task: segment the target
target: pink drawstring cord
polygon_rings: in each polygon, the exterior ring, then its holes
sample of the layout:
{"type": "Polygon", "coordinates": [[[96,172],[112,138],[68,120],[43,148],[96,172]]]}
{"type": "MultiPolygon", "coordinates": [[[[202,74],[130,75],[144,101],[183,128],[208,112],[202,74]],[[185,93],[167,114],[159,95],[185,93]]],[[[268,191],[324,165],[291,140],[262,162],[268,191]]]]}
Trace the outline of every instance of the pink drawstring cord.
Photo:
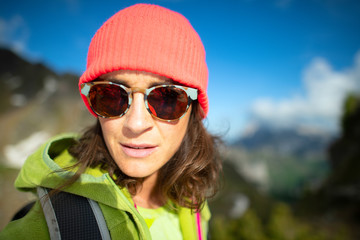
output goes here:
{"type": "Polygon", "coordinates": [[[201,219],[200,214],[198,211],[196,214],[197,222],[198,238],[200,240],[202,240],[202,236],[201,225],[201,219]]]}

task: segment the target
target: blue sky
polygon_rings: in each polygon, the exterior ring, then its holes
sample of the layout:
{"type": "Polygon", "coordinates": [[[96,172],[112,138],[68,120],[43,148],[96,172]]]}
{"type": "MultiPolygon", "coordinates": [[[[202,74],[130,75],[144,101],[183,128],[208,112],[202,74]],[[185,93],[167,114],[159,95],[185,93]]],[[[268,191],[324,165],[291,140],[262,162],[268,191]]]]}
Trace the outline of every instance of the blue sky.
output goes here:
{"type": "MultiPolygon", "coordinates": [[[[158,4],[179,12],[188,18],[199,34],[206,48],[208,65],[210,74],[208,91],[210,103],[210,110],[206,124],[215,133],[227,133],[228,140],[249,130],[258,123],[264,123],[275,126],[307,126],[335,131],[343,98],[350,91],[360,92],[360,1],[354,0],[224,0],[220,1],[190,0],[156,0],[140,2],[158,4]]],[[[140,1],[115,0],[101,1],[69,0],[59,0],[9,1],[1,0],[0,9],[0,44],[8,47],[34,61],[41,61],[58,72],[70,71],[79,74],[85,70],[87,49],[93,34],[109,17],[121,9],[140,1]]]]}

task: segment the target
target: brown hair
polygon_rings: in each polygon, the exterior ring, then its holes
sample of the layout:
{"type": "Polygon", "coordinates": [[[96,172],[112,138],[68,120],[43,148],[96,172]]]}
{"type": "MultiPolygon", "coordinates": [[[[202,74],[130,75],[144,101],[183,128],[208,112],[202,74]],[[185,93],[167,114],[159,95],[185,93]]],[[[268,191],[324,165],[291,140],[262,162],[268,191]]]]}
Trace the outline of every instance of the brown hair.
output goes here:
{"type": "MultiPolygon", "coordinates": [[[[157,185],[157,191],[163,197],[162,201],[169,199],[181,206],[197,210],[201,208],[206,198],[211,197],[217,192],[219,184],[219,178],[222,168],[218,152],[219,138],[209,134],[205,128],[201,119],[201,109],[198,103],[194,101],[186,134],[178,150],[174,155],[160,170],[157,185]]],[[[79,160],[76,164],[79,168],[75,175],[66,183],[62,186],[66,187],[77,180],[87,167],[95,167],[100,165],[102,169],[106,169],[113,178],[114,182],[121,187],[126,187],[133,196],[141,185],[142,179],[134,178],[125,175],[119,168],[108,151],[104,141],[99,120],[95,125],[87,129],[77,143],[69,149],[70,154],[79,160]]]]}

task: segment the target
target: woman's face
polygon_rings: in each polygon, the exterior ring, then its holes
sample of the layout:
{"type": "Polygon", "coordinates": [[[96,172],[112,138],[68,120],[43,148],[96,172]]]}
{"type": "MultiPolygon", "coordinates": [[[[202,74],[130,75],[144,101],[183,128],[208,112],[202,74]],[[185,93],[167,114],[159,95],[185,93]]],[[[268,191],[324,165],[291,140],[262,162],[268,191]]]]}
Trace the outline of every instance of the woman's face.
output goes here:
{"type": "MultiPolygon", "coordinates": [[[[119,118],[111,119],[99,118],[105,142],[108,149],[112,157],[122,172],[129,176],[140,178],[156,176],[160,168],[166,164],[179,148],[187,129],[191,108],[187,112],[184,117],[179,120],[170,123],[153,118],[147,110],[145,106],[144,97],[143,93],[133,93],[133,100],[130,108],[126,114],[119,118]]],[[[154,74],[137,71],[128,71],[122,70],[109,73],[101,76],[101,79],[106,80],[116,81],[128,87],[148,88],[157,85],[172,83],[170,79],[154,74]]]]}

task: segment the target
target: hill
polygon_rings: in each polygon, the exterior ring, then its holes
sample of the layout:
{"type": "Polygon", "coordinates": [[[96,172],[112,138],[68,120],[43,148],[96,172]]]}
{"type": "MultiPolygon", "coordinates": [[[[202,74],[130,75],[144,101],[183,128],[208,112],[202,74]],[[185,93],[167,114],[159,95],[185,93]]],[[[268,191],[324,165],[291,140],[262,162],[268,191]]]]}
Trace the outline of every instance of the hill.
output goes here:
{"type": "Polygon", "coordinates": [[[0,67],[0,83],[2,87],[0,89],[0,130],[2,137],[0,140],[0,163],[4,164],[10,162],[15,166],[25,159],[13,159],[12,152],[19,153],[16,157],[23,158],[33,151],[42,141],[51,136],[62,132],[75,131],[79,131],[94,121],[84,107],[81,99],[77,90],[78,76],[73,74],[58,74],[43,64],[41,63],[32,63],[24,59],[7,49],[0,49],[0,60],[2,63],[0,67]]]}
{"type": "Polygon", "coordinates": [[[311,129],[289,129],[272,128],[264,126],[257,126],[245,135],[240,137],[229,146],[226,153],[227,159],[241,175],[254,184],[261,190],[266,192],[273,197],[286,201],[296,201],[299,197],[305,188],[318,188],[328,173],[329,165],[327,158],[327,147],[334,138],[332,134],[311,129]]]}

